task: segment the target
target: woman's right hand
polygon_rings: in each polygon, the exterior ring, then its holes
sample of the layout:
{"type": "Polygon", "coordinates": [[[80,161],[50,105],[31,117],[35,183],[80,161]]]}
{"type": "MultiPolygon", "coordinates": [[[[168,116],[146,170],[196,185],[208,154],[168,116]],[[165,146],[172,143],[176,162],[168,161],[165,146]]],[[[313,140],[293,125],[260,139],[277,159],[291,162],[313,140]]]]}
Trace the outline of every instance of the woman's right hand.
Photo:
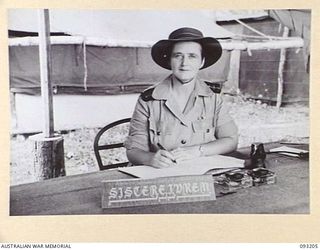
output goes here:
{"type": "Polygon", "coordinates": [[[171,152],[164,150],[158,150],[153,156],[150,161],[150,165],[153,167],[158,168],[165,168],[173,166],[175,163],[176,165],[175,160],[173,155],[171,152]]]}

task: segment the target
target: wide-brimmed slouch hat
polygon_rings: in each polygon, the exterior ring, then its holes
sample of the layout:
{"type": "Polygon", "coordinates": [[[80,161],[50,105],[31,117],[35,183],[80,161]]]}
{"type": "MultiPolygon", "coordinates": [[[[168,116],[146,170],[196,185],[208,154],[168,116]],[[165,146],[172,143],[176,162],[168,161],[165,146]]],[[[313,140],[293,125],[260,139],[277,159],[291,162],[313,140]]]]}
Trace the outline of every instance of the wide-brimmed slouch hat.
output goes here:
{"type": "Polygon", "coordinates": [[[202,47],[202,54],[204,58],[205,62],[201,69],[207,68],[217,62],[221,56],[222,52],[222,48],[218,40],[212,37],[204,37],[201,31],[193,28],[188,27],[184,27],[176,30],[172,32],[169,36],[169,38],[165,40],[161,40],[152,46],[151,53],[153,60],[160,66],[166,69],[171,70],[170,60],[172,48],[175,43],[180,42],[193,41],[199,43],[202,47]]]}

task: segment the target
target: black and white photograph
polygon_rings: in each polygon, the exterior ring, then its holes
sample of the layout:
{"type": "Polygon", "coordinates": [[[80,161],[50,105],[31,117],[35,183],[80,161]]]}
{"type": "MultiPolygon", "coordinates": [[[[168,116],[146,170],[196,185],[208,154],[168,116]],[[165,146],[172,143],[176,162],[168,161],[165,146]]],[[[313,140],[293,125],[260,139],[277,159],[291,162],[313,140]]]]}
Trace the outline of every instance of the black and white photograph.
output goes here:
{"type": "Polygon", "coordinates": [[[9,217],[22,216],[141,214],[191,214],[310,215],[310,170],[309,165],[310,113],[309,78],[311,70],[311,9],[289,9],[221,10],[207,9],[177,10],[59,9],[11,8],[7,9],[10,111],[10,170],[9,217]]]}

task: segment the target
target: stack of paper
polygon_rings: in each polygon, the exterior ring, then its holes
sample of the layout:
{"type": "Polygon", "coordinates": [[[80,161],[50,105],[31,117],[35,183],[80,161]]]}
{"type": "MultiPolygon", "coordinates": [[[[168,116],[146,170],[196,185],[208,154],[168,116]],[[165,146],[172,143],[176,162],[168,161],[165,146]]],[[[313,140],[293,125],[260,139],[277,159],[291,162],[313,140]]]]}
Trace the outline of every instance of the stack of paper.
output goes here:
{"type": "Polygon", "coordinates": [[[117,168],[121,171],[140,178],[154,178],[174,176],[191,175],[202,175],[206,173],[211,170],[213,170],[212,174],[216,174],[225,172],[235,168],[244,168],[244,160],[237,159],[237,158],[219,155],[204,157],[197,158],[179,163],[171,167],[165,168],[156,168],[148,166],[137,166],[121,168],[117,168]]]}

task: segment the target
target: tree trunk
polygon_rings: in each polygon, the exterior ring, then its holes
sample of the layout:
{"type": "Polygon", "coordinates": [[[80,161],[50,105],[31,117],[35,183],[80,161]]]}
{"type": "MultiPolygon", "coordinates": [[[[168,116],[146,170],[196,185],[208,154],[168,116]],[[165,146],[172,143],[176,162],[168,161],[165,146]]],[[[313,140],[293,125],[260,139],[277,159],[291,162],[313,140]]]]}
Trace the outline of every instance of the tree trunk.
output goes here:
{"type": "Polygon", "coordinates": [[[34,141],[34,146],[33,150],[34,158],[34,173],[36,181],[39,181],[53,178],[63,176],[65,176],[64,155],[64,151],[63,140],[62,136],[57,135],[51,138],[47,138],[42,134],[38,134],[29,138],[34,141]]]}

